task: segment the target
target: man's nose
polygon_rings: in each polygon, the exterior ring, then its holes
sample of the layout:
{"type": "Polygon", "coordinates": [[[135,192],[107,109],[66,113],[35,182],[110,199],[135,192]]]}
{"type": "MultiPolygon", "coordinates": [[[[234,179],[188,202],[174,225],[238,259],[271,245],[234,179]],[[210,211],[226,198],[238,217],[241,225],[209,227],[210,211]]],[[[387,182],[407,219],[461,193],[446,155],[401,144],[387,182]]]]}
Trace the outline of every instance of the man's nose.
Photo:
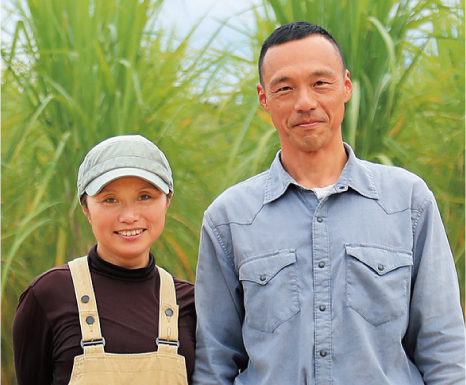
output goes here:
{"type": "Polygon", "coordinates": [[[317,106],[317,102],[315,96],[311,90],[307,88],[302,88],[297,94],[297,99],[296,97],[295,107],[296,111],[301,112],[307,112],[307,111],[315,109],[317,106]]]}

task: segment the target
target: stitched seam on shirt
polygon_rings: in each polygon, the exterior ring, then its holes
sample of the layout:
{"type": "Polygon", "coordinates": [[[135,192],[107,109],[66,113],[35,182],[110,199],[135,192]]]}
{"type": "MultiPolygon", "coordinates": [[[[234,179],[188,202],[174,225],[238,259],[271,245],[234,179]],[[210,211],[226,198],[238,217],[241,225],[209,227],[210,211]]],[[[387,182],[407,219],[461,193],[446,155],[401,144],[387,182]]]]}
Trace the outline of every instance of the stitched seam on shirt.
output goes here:
{"type": "Polygon", "coordinates": [[[372,248],[384,250],[392,252],[409,254],[410,256],[412,253],[412,251],[403,248],[393,247],[371,243],[345,243],[344,246],[355,247],[359,247],[372,248]]]}
{"type": "Polygon", "coordinates": [[[433,195],[429,195],[421,204],[419,209],[413,209],[412,212],[416,212],[417,214],[415,218],[413,220],[412,232],[413,240],[413,267],[411,271],[411,279],[413,279],[416,272],[416,262],[415,260],[416,254],[414,251],[416,244],[414,240],[415,236],[415,233],[421,217],[424,212],[425,212],[427,205],[431,203],[433,198],[433,195]]]}
{"type": "Polygon", "coordinates": [[[205,218],[206,218],[210,228],[211,228],[225,255],[231,266],[236,273],[237,276],[238,274],[235,267],[234,261],[231,255],[228,251],[225,244],[218,231],[209,214],[210,213],[205,212],[205,218]]]}
{"type": "Polygon", "coordinates": [[[413,225],[412,229],[413,237],[415,233],[421,217],[425,210],[428,204],[432,202],[433,197],[431,193],[422,203],[419,209],[412,209],[413,212],[417,212],[417,214],[413,220],[413,225]]]}
{"type": "Polygon", "coordinates": [[[392,215],[407,211],[409,210],[414,211],[414,210],[409,208],[409,207],[395,211],[389,212],[381,205],[380,200],[376,200],[376,202],[383,211],[388,215],[392,215]]]}

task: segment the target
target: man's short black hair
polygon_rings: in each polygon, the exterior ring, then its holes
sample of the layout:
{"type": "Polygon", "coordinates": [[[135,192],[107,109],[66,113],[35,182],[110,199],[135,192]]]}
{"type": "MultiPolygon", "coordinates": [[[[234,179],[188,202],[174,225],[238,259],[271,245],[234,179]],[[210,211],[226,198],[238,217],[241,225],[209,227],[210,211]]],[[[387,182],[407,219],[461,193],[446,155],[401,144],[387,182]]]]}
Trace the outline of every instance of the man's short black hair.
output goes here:
{"type": "Polygon", "coordinates": [[[291,41],[300,40],[312,35],[321,35],[332,43],[337,50],[341,58],[344,70],[346,67],[343,55],[339,45],[330,33],[323,28],[317,25],[304,21],[297,21],[279,27],[266,39],[262,46],[259,58],[258,66],[260,82],[263,86],[262,69],[263,61],[266,53],[269,48],[286,43],[291,41]]]}

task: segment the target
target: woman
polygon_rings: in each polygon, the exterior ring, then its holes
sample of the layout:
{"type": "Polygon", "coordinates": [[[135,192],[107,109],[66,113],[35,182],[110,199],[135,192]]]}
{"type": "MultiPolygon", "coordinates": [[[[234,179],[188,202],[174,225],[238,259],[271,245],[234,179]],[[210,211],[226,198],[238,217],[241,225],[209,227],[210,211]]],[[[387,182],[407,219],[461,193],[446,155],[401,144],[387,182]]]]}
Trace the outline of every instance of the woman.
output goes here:
{"type": "Polygon", "coordinates": [[[97,241],[86,257],[78,258],[68,264],[51,269],[35,279],[21,296],[13,326],[13,342],[18,385],[143,384],[186,384],[193,371],[195,332],[194,288],[192,284],[172,277],[156,265],[149,248],[161,235],[173,190],[172,174],[167,159],[157,146],[142,136],[128,135],[107,139],[90,150],[79,169],[78,178],[78,197],[97,241]]]}

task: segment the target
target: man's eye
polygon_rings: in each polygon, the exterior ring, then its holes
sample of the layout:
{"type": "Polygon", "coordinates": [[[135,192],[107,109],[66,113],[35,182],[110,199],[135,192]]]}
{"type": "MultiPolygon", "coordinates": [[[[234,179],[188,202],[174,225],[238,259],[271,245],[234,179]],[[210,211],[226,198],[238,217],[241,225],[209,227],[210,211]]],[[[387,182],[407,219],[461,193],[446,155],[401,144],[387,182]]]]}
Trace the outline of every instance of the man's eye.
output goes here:
{"type": "Polygon", "coordinates": [[[104,202],[109,203],[113,203],[117,202],[115,198],[106,198],[104,201],[104,202]]]}
{"type": "Polygon", "coordinates": [[[277,90],[279,91],[287,91],[291,90],[291,87],[287,86],[283,87],[282,87],[277,90]]]}
{"type": "Polygon", "coordinates": [[[320,86],[328,84],[328,82],[323,81],[319,81],[315,83],[316,86],[320,86]]]}
{"type": "Polygon", "coordinates": [[[144,195],[141,195],[139,199],[142,200],[146,200],[151,199],[151,196],[147,194],[142,194],[144,195]]]}

